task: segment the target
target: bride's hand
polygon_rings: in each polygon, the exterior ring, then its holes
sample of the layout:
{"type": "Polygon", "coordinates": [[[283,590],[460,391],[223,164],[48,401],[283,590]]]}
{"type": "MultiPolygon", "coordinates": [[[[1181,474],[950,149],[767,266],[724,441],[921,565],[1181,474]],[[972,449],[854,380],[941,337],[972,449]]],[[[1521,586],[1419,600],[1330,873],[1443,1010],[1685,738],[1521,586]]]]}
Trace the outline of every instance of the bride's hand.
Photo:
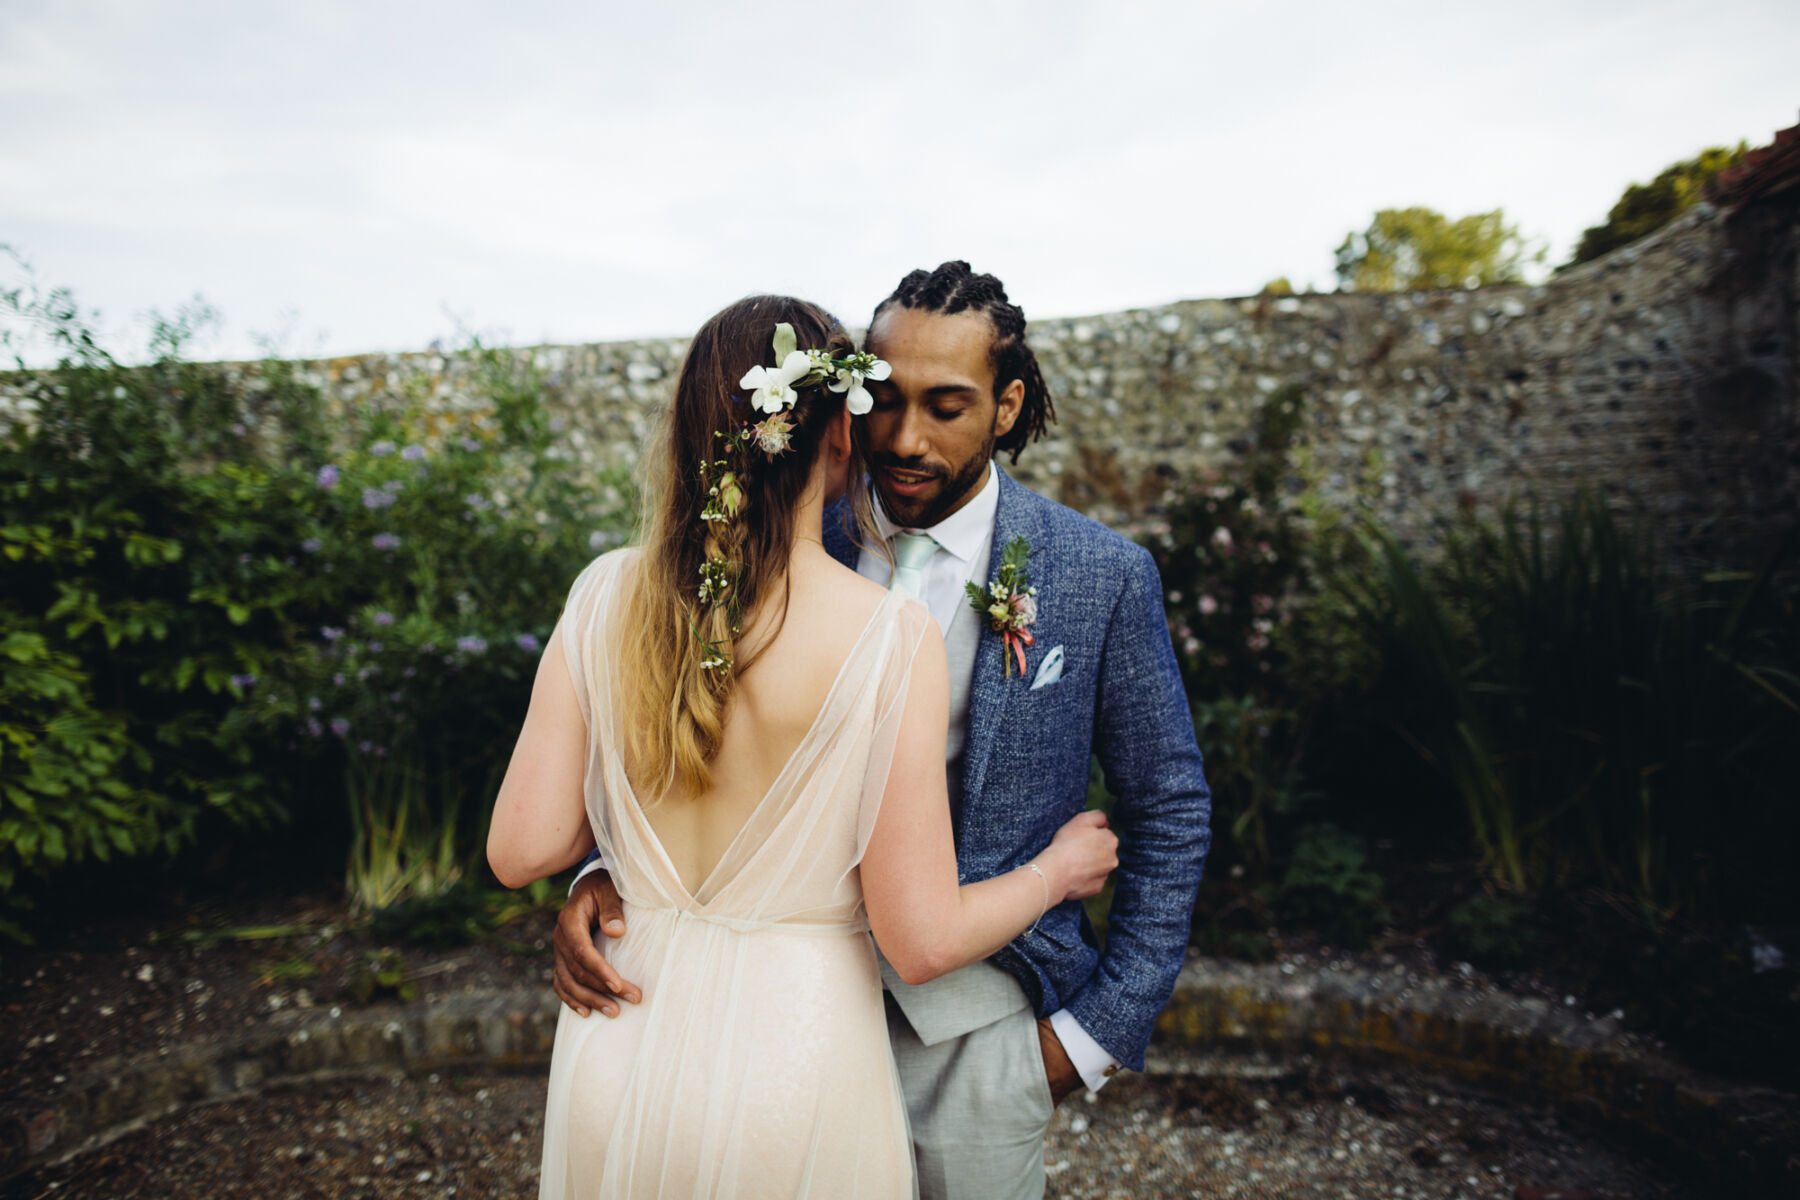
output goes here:
{"type": "Polygon", "coordinates": [[[1070,899],[1085,899],[1100,893],[1107,877],[1118,865],[1118,837],[1110,831],[1105,814],[1095,811],[1083,811],[1061,827],[1046,850],[1039,857],[1039,864],[1048,870],[1053,894],[1062,889],[1052,903],[1070,899]]]}

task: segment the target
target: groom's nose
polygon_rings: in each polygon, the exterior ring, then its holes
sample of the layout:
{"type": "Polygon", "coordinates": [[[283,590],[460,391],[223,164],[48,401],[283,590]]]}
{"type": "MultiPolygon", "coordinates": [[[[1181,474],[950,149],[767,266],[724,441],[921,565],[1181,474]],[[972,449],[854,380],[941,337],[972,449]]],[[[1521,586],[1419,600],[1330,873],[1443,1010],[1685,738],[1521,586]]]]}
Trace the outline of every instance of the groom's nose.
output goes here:
{"type": "Polygon", "coordinates": [[[893,458],[910,462],[922,460],[930,449],[925,428],[925,416],[920,405],[906,404],[901,407],[891,428],[891,435],[886,446],[880,448],[893,458]]]}

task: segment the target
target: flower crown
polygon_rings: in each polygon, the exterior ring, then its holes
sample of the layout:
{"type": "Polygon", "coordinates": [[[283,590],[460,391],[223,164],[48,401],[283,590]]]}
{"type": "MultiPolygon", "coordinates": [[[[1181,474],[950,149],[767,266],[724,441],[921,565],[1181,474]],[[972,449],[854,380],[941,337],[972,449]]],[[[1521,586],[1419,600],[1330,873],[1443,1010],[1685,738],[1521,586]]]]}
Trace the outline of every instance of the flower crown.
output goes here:
{"type": "Polygon", "coordinates": [[[771,458],[788,450],[794,424],[785,415],[797,402],[797,390],[825,382],[830,392],[846,393],[846,406],[852,415],[864,415],[870,410],[874,399],[863,385],[865,379],[879,381],[889,378],[890,364],[870,353],[860,353],[838,358],[821,349],[799,351],[793,327],[785,321],[776,325],[772,343],[777,366],[754,365],[739,381],[739,386],[752,389],[750,404],[766,417],[738,433],[741,440],[751,442],[771,458]]]}

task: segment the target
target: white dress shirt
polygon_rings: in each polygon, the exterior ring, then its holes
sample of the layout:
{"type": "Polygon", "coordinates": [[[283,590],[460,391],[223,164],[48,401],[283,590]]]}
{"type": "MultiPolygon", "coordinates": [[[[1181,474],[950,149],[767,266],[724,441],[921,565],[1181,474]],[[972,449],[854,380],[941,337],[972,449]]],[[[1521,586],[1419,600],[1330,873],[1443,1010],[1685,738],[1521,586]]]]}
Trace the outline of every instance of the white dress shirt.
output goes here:
{"type": "MultiPolygon", "coordinates": [[[[973,498],[932,527],[905,531],[929,534],[939,545],[920,569],[923,593],[919,596],[948,638],[959,611],[969,606],[965,588],[980,573],[986,583],[999,499],[997,470],[990,460],[987,478],[973,498]]],[[[1081,1027],[1067,1009],[1059,1009],[1050,1016],[1052,1027],[1088,1089],[1098,1091],[1118,1068],[1118,1061],[1081,1027]]],[[[963,712],[953,711],[947,758],[953,786],[960,778],[968,680],[953,681],[952,692],[963,697],[963,712]]],[[[880,554],[864,549],[857,560],[858,573],[886,587],[890,582],[891,566],[880,554]]],[[[878,532],[889,541],[902,529],[890,521],[876,499],[875,513],[878,532]]]]}

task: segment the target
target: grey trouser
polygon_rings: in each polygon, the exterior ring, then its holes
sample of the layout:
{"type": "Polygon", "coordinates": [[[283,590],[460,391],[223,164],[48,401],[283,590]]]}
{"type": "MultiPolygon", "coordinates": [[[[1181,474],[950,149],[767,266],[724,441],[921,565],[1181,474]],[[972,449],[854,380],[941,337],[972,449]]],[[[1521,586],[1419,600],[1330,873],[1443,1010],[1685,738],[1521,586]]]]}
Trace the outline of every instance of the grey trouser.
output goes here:
{"type": "Polygon", "coordinates": [[[1054,1110],[1044,1069],[1035,1016],[1025,1007],[979,1028],[927,1047],[889,993],[886,1003],[889,1033],[907,1106],[922,1200],[1039,1200],[1045,1188],[1043,1140],[1054,1110]]]}

